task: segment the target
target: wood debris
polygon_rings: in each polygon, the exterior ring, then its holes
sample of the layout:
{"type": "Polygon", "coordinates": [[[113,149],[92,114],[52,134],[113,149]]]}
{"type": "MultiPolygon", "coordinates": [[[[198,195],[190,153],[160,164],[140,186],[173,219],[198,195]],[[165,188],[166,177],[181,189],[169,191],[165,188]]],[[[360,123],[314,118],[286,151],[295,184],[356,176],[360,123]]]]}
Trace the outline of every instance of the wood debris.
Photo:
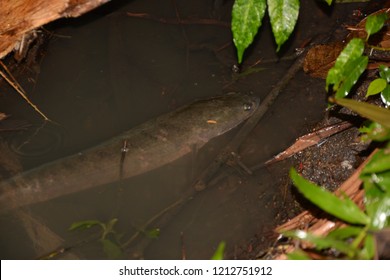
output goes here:
{"type": "Polygon", "coordinates": [[[352,127],[352,123],[344,121],[331,125],[330,125],[300,137],[296,140],[294,144],[282,152],[278,154],[271,159],[265,162],[266,165],[274,163],[285,159],[311,146],[316,145],[328,137],[352,127]]]}
{"type": "Polygon", "coordinates": [[[111,0],[11,0],[0,0],[0,59],[4,57],[13,50],[19,51],[23,42],[29,35],[32,32],[39,27],[57,19],[64,17],[77,17],[111,0]]]}

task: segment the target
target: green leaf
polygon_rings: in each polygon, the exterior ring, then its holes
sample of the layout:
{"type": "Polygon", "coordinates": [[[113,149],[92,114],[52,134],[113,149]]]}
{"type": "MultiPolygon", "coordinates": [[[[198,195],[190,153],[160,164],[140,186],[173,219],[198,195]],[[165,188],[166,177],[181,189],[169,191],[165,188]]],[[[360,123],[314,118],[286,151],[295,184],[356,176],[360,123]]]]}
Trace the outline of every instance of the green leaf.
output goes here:
{"type": "Polygon", "coordinates": [[[379,67],[379,73],[380,77],[386,80],[388,84],[389,82],[390,84],[390,70],[387,66],[381,65],[379,67]]]}
{"type": "Polygon", "coordinates": [[[388,226],[390,221],[389,219],[390,215],[390,193],[386,191],[389,188],[383,188],[375,182],[376,180],[376,174],[371,174],[371,176],[367,175],[360,175],[364,182],[365,198],[365,206],[367,214],[371,217],[370,230],[375,230],[382,229],[388,226]]]}
{"type": "Polygon", "coordinates": [[[345,227],[336,229],[332,231],[328,234],[328,237],[340,240],[342,240],[353,237],[357,236],[361,232],[363,228],[361,227],[351,226],[347,226],[345,227]]]}
{"type": "Polygon", "coordinates": [[[376,79],[370,83],[370,84],[367,91],[366,97],[377,94],[383,91],[387,86],[387,82],[386,80],[381,78],[378,78],[376,79]]]}
{"type": "Polygon", "coordinates": [[[224,258],[224,253],[226,245],[227,244],[223,241],[221,241],[218,245],[218,246],[216,250],[211,259],[214,260],[223,260],[224,258]]]}
{"type": "Polygon", "coordinates": [[[333,248],[339,251],[348,255],[349,256],[353,256],[357,254],[358,252],[357,250],[347,243],[327,236],[325,237],[319,237],[301,230],[295,230],[297,231],[293,231],[283,232],[282,234],[287,237],[291,237],[300,239],[301,240],[307,241],[315,245],[317,250],[321,250],[329,248],[333,248]]]}
{"type": "Polygon", "coordinates": [[[88,229],[94,226],[98,225],[102,227],[103,229],[104,225],[104,224],[97,220],[83,220],[85,221],[81,221],[73,223],[72,224],[69,229],[69,230],[82,229],[88,229]]]}
{"type": "Polygon", "coordinates": [[[330,6],[332,4],[332,0],[323,0],[330,6]]]}
{"type": "Polygon", "coordinates": [[[390,195],[389,193],[385,193],[382,197],[378,198],[379,197],[373,198],[369,201],[366,202],[366,205],[367,211],[370,215],[372,220],[371,227],[371,229],[379,229],[379,230],[389,226],[390,224],[390,195]]]}
{"type": "Polygon", "coordinates": [[[348,108],[356,112],[362,116],[379,123],[387,128],[390,128],[390,110],[383,108],[370,104],[349,99],[341,98],[342,99],[336,98],[329,98],[330,102],[336,103],[343,106],[348,108]]]}
{"type": "Polygon", "coordinates": [[[292,252],[287,254],[288,259],[291,260],[310,260],[310,258],[304,251],[300,250],[295,250],[292,252]]]}
{"type": "Polygon", "coordinates": [[[101,242],[103,246],[103,249],[108,259],[113,259],[111,260],[120,259],[124,259],[124,255],[119,245],[108,239],[102,239],[101,242]]]}
{"type": "Polygon", "coordinates": [[[274,37],[277,44],[277,51],[279,51],[284,42],[287,40],[293,31],[297,21],[299,13],[299,7],[300,5],[299,0],[267,0],[268,6],[268,13],[270,17],[270,20],[274,37]]]}
{"type": "Polygon", "coordinates": [[[389,220],[390,214],[390,193],[381,191],[373,182],[367,182],[366,180],[364,185],[365,191],[365,205],[367,213],[371,217],[370,230],[379,230],[389,226],[390,218],[389,220]]]}
{"type": "Polygon", "coordinates": [[[362,175],[374,173],[378,173],[390,170],[390,148],[386,148],[388,149],[382,149],[375,153],[370,160],[363,169],[361,173],[362,175]]]}
{"type": "Polygon", "coordinates": [[[147,230],[144,232],[146,236],[152,239],[157,239],[160,235],[160,229],[158,228],[154,228],[150,230],[147,230]]]}
{"type": "Polygon", "coordinates": [[[387,128],[378,123],[374,122],[370,122],[369,124],[365,126],[360,128],[359,131],[366,134],[362,136],[362,141],[366,141],[369,139],[376,141],[382,141],[390,140],[390,129],[387,128]]]}
{"type": "MultiPolygon", "coordinates": [[[[342,84],[347,80],[351,84],[357,81],[353,81],[358,78],[357,74],[363,72],[367,64],[368,60],[365,56],[362,56],[364,49],[364,44],[363,40],[357,38],[353,38],[347,45],[340,54],[337,59],[334,66],[329,70],[326,80],[326,90],[329,91],[329,86],[333,85],[333,90],[338,91],[342,84]],[[359,69],[355,69],[356,66],[359,69]],[[352,70],[353,74],[350,74],[352,70]]],[[[346,91],[350,91],[346,86],[343,90],[346,91]]]]}
{"type": "Polygon", "coordinates": [[[111,233],[115,233],[114,228],[115,224],[119,221],[118,220],[117,218],[115,218],[111,219],[107,224],[104,224],[103,228],[102,239],[105,239],[107,235],[111,233]]]}
{"type": "Polygon", "coordinates": [[[388,172],[375,173],[371,174],[371,176],[369,179],[374,183],[384,192],[390,193],[390,171],[386,171],[388,172]]]}
{"type": "Polygon", "coordinates": [[[367,34],[367,41],[369,37],[369,36],[381,30],[387,19],[387,13],[383,12],[383,13],[375,15],[369,15],[366,20],[365,27],[367,34]]]}
{"type": "Polygon", "coordinates": [[[345,75],[340,87],[338,89],[335,96],[338,98],[341,98],[346,97],[351,89],[356,83],[361,74],[363,73],[367,66],[368,62],[368,58],[367,56],[363,56],[348,62],[345,67],[344,70],[344,75],[345,75]]]}
{"type": "Polygon", "coordinates": [[[382,102],[384,103],[386,108],[390,107],[390,87],[388,84],[385,89],[382,91],[381,96],[382,102]]]}
{"type": "Polygon", "coordinates": [[[365,239],[364,242],[364,246],[361,251],[360,254],[364,259],[373,259],[375,255],[376,249],[376,247],[375,240],[372,234],[367,234],[365,239]]]}
{"type": "Polygon", "coordinates": [[[292,179],[294,184],[298,189],[306,198],[326,212],[331,214],[336,217],[350,223],[357,224],[368,224],[370,221],[369,217],[363,212],[360,209],[353,201],[346,197],[343,200],[326,190],[306,180],[297,173],[293,167],[290,171],[290,176],[292,179]]]}
{"type": "Polygon", "coordinates": [[[235,0],[232,11],[232,25],[233,41],[237,49],[238,64],[242,62],[243,54],[246,48],[252,43],[254,38],[257,33],[260,26],[265,13],[266,7],[266,0],[235,0]]]}

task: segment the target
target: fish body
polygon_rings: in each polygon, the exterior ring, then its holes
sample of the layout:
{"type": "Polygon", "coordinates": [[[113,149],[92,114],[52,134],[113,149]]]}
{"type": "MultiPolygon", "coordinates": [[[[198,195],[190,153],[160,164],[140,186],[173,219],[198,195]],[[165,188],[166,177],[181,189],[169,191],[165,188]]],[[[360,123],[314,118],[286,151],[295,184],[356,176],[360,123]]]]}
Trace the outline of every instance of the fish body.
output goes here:
{"type": "Polygon", "coordinates": [[[222,96],[198,101],[146,122],[119,135],[97,146],[76,154],[45,164],[0,183],[0,212],[28,205],[46,201],[65,195],[78,192],[101,185],[106,184],[141,174],[169,163],[191,152],[194,147],[198,149],[205,145],[209,140],[225,133],[238,125],[251,116],[258,106],[260,101],[256,98],[248,95],[237,93],[229,93],[222,96]]]}

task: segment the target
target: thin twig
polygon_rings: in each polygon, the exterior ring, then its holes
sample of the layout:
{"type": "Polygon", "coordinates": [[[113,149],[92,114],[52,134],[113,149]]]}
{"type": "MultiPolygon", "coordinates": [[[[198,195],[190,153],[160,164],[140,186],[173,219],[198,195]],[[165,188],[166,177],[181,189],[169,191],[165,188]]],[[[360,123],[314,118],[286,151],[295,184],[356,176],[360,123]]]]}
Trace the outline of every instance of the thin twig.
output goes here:
{"type": "Polygon", "coordinates": [[[1,70],[0,72],[0,76],[2,76],[14,90],[18,92],[21,97],[40,115],[44,118],[45,121],[48,121],[53,122],[41,111],[40,111],[38,107],[33,103],[30,100],[27,96],[24,90],[16,81],[8,70],[8,68],[0,61],[0,63],[2,66],[6,71],[11,78],[8,78],[1,70]]]}

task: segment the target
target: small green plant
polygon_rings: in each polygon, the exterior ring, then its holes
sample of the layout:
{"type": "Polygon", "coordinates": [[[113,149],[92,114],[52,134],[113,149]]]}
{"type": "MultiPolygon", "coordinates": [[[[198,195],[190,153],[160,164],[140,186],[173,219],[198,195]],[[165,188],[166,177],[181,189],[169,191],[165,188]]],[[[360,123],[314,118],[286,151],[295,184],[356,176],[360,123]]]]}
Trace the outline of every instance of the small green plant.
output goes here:
{"type": "Polygon", "coordinates": [[[151,239],[155,239],[159,237],[160,233],[160,229],[158,228],[146,229],[138,228],[131,226],[137,230],[126,242],[123,242],[123,238],[124,234],[118,232],[114,229],[117,224],[118,220],[117,218],[114,218],[105,223],[98,220],[86,220],[75,222],[70,226],[69,230],[84,230],[98,227],[100,228],[98,240],[101,244],[104,251],[108,259],[121,259],[125,258],[124,252],[126,248],[128,248],[138,236],[142,234],[146,237],[151,239]]]}
{"type": "Polygon", "coordinates": [[[232,25],[233,40],[237,50],[238,63],[242,62],[244,52],[252,43],[260,27],[267,8],[268,6],[268,14],[270,18],[271,25],[278,51],[283,44],[289,37],[293,31],[299,15],[299,0],[235,0],[232,12],[232,25]]]}
{"type": "Polygon", "coordinates": [[[224,241],[221,241],[218,245],[216,250],[211,258],[211,260],[223,260],[224,258],[224,256],[226,244],[224,241]]]}
{"type": "Polygon", "coordinates": [[[114,229],[115,224],[119,221],[116,217],[106,223],[96,220],[86,220],[73,223],[68,230],[82,230],[89,229],[95,227],[100,227],[99,241],[102,245],[105,253],[109,259],[119,259],[123,258],[123,252],[119,243],[120,236],[114,229]]]}
{"type": "MultiPolygon", "coordinates": [[[[361,39],[356,38],[351,40],[338,57],[334,67],[329,70],[326,82],[326,89],[335,93],[335,97],[330,99],[330,101],[348,108],[372,121],[360,130],[364,135],[363,139],[384,142],[384,148],[378,150],[361,172],[360,177],[362,179],[365,196],[364,202],[365,210],[363,211],[346,196],[340,198],[303,178],[292,168],[290,174],[294,184],[305,197],[324,211],[345,222],[347,226],[331,231],[326,237],[319,237],[304,231],[291,231],[282,233],[286,236],[307,241],[314,245],[316,250],[321,252],[325,249],[332,249],[341,254],[341,258],[358,259],[373,259],[376,253],[375,233],[390,227],[390,110],[374,105],[344,98],[348,95],[351,89],[365,69],[369,59],[362,54],[366,43],[361,39]]],[[[381,98],[387,108],[389,104],[389,94],[390,88],[389,69],[382,65],[379,70],[380,77],[372,82],[368,89],[366,97],[377,94],[381,94],[381,98]]],[[[366,23],[367,38],[382,28],[387,19],[387,14],[368,16],[366,23]]],[[[309,257],[300,249],[289,257],[293,259],[304,259],[309,257]]]]}

